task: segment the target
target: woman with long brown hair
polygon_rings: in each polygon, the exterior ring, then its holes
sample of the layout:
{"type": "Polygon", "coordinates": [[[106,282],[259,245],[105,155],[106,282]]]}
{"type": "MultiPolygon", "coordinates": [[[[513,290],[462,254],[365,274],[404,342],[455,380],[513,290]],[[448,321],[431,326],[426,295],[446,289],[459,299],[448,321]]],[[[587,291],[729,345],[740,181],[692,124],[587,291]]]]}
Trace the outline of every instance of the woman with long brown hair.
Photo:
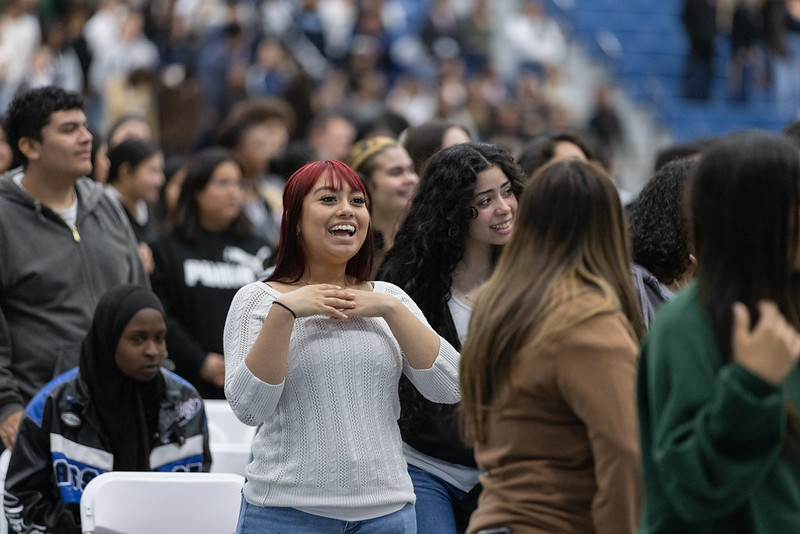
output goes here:
{"type": "Polygon", "coordinates": [[[644,331],[630,277],[631,256],[623,210],[613,183],[599,165],[567,160],[544,167],[528,182],[521,198],[514,231],[475,306],[461,360],[462,411],[467,436],[474,447],[484,489],[467,531],[473,534],[485,529],[508,527],[515,533],[581,532],[634,533],[640,502],[639,457],[634,396],[638,337],[644,331]]]}
{"type": "Polygon", "coordinates": [[[732,532],[754,534],[800,531],[800,371],[797,364],[800,353],[800,296],[798,246],[800,227],[800,155],[792,141],[776,133],[748,132],[725,137],[704,151],[688,182],[689,221],[698,260],[693,283],[660,309],[642,348],[638,387],[645,498],[640,534],[732,532]]]}

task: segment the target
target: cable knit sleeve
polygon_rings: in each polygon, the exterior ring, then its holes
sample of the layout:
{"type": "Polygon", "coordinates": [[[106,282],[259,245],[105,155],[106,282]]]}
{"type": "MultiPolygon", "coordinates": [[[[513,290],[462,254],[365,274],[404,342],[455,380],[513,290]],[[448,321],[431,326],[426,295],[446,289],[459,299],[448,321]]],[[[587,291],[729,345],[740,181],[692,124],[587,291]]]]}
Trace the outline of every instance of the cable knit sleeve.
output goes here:
{"type": "Polygon", "coordinates": [[[245,358],[253,345],[261,330],[265,318],[277,295],[271,294],[269,286],[261,282],[255,282],[245,286],[238,291],[230,306],[224,330],[225,382],[224,388],[226,397],[237,417],[246,424],[256,427],[275,411],[283,390],[284,384],[273,385],[266,383],[254,376],[245,363],[245,358]]]}
{"type": "MultiPolygon", "coordinates": [[[[453,404],[460,401],[459,377],[458,372],[460,360],[460,354],[452,345],[439,335],[440,342],[439,351],[433,365],[428,369],[415,369],[409,363],[403,354],[403,371],[422,395],[433,402],[445,404],[453,404]]],[[[400,300],[427,328],[432,329],[419,307],[403,290],[393,284],[382,282],[375,282],[375,290],[384,292],[400,300]]]]}

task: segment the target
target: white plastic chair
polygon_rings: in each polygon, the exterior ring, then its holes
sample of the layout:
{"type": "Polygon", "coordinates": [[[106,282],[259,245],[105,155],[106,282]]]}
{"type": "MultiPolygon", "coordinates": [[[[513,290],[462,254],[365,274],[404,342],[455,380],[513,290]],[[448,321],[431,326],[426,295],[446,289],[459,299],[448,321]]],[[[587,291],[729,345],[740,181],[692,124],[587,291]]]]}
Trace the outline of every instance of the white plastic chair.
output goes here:
{"type": "Polygon", "coordinates": [[[235,532],[241,503],[241,491],[244,481],[243,476],[227,473],[194,473],[124,472],[120,471],[101,474],[87,485],[81,498],[80,511],[83,533],[102,534],[173,534],[179,532],[198,534],[229,534],[235,532]]]}
{"type": "Polygon", "coordinates": [[[212,457],[211,473],[232,473],[244,475],[246,466],[249,462],[251,457],[251,442],[256,432],[256,428],[244,424],[236,417],[227,401],[214,399],[204,400],[206,414],[208,419],[209,439],[209,445],[212,457]]]}
{"type": "MultiPolygon", "coordinates": [[[[4,483],[8,468],[11,455],[11,450],[5,449],[0,456],[0,490],[4,491],[4,483]]],[[[4,505],[3,494],[0,492],[0,534],[8,534],[8,523],[4,511],[4,505]]]]}
{"type": "Polygon", "coordinates": [[[213,473],[232,473],[240,475],[245,475],[245,469],[251,460],[251,447],[249,443],[215,443],[211,440],[209,444],[212,457],[212,462],[210,471],[213,473]]]}
{"type": "Polygon", "coordinates": [[[245,443],[249,446],[256,432],[256,428],[243,424],[235,415],[232,409],[226,400],[212,399],[206,399],[204,402],[206,415],[208,419],[209,429],[209,439],[211,443],[245,443]]]}

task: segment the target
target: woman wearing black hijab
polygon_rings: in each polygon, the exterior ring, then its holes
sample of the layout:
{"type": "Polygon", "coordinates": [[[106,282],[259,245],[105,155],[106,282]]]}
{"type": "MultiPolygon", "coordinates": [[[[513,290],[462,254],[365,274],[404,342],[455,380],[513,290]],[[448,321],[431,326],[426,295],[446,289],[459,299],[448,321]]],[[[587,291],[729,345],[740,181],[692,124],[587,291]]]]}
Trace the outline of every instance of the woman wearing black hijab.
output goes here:
{"type": "Polygon", "coordinates": [[[28,405],[11,458],[5,484],[5,512],[11,526],[22,532],[80,533],[79,503],[83,490],[91,479],[105,471],[208,471],[211,462],[203,403],[195,389],[180,377],[160,367],[166,355],[164,312],[159,300],[149,289],[133,285],[122,285],[111,290],[99,300],[92,325],[82,344],[79,367],[57,377],[44,387],[28,405]]]}

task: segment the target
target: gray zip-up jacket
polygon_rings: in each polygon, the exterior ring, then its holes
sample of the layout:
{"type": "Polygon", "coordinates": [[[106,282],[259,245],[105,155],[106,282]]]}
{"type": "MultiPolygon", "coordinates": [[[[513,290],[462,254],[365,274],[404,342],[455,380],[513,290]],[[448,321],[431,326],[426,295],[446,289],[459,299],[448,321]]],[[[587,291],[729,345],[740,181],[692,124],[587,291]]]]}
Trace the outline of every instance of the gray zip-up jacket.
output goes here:
{"type": "Polygon", "coordinates": [[[73,230],[53,210],[34,199],[14,182],[13,176],[22,170],[16,169],[0,176],[0,424],[14,412],[23,410],[28,401],[52,378],[77,365],[81,342],[90,325],[97,302],[105,291],[121,283],[134,283],[149,286],[149,281],[141,263],[132,230],[121,208],[103,192],[103,187],[87,178],[80,178],[76,184],[78,207],[76,226],[73,230]]]}

